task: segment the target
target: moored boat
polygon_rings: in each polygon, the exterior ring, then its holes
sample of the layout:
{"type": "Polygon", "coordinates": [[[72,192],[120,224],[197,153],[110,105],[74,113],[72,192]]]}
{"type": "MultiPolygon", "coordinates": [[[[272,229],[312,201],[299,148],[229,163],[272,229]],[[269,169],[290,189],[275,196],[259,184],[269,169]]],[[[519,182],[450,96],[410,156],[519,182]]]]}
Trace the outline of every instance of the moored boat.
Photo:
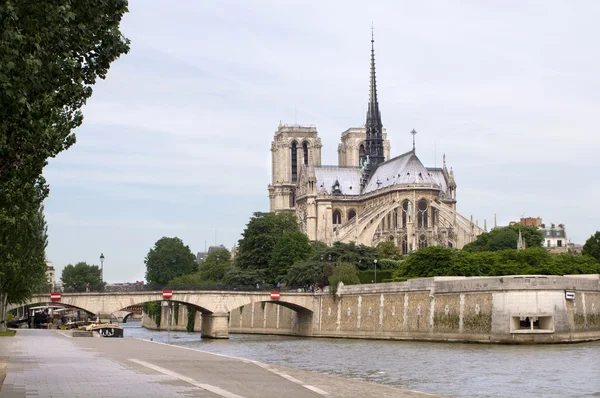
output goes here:
{"type": "Polygon", "coordinates": [[[112,324],[92,324],[85,327],[85,331],[86,330],[98,333],[101,337],[123,337],[123,329],[120,325],[112,324]]]}

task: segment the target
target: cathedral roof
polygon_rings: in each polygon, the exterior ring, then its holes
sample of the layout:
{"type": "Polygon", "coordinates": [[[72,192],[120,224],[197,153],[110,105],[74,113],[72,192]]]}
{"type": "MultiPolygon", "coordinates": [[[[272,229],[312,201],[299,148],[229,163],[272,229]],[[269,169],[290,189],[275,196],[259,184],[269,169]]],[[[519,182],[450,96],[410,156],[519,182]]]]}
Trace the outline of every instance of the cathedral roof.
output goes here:
{"type": "Polygon", "coordinates": [[[317,184],[317,191],[320,193],[332,194],[334,185],[337,180],[342,195],[360,195],[360,189],[361,173],[360,168],[356,167],[321,166],[315,166],[314,168],[317,184]]]}
{"type": "Polygon", "coordinates": [[[427,169],[428,171],[436,182],[441,188],[443,192],[447,192],[447,186],[445,177],[442,168],[432,168],[428,167],[427,169]]]}
{"type": "Polygon", "coordinates": [[[423,165],[416,155],[414,151],[411,151],[398,156],[378,165],[362,192],[364,194],[380,189],[395,185],[416,184],[427,184],[439,186],[442,185],[438,181],[437,172],[431,172],[423,165]]]}

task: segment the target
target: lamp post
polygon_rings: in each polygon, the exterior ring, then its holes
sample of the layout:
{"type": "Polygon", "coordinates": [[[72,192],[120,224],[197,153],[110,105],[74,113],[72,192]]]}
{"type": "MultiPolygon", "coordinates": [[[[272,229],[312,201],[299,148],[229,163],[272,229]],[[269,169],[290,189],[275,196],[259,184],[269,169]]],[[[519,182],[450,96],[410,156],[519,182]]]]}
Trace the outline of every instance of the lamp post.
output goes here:
{"type": "Polygon", "coordinates": [[[374,282],[377,283],[377,264],[378,260],[376,259],[374,259],[374,282]]]}
{"type": "Polygon", "coordinates": [[[104,281],[103,276],[103,263],[105,258],[102,252],[100,256],[101,268],[101,283],[102,285],[104,281]]]}

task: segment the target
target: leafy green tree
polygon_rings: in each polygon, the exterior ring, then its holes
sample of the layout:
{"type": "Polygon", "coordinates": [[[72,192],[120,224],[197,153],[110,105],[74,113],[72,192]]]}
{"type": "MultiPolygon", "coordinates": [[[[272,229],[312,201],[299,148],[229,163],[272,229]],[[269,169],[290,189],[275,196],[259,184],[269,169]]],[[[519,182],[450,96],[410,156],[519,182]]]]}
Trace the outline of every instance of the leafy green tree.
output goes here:
{"type": "Polygon", "coordinates": [[[506,227],[495,228],[490,231],[480,234],[475,241],[466,245],[463,249],[470,252],[485,251],[495,251],[517,249],[518,236],[520,230],[523,239],[527,248],[541,247],[544,240],[543,233],[535,227],[516,224],[506,227]]]}
{"type": "Polygon", "coordinates": [[[165,285],[170,281],[175,278],[182,275],[194,273],[198,270],[194,255],[188,246],[184,245],[181,239],[174,237],[173,238],[163,237],[157,241],[146,257],[145,261],[146,267],[146,279],[149,284],[165,285]]]}
{"type": "Polygon", "coordinates": [[[585,243],[583,247],[582,254],[590,256],[594,258],[600,262],[600,231],[598,231],[588,239],[585,243]]]}
{"type": "Polygon", "coordinates": [[[345,285],[349,285],[360,284],[360,280],[358,274],[358,268],[353,264],[345,262],[342,262],[333,269],[333,273],[329,278],[329,283],[332,293],[336,293],[338,284],[341,282],[345,285]]]}
{"type": "Polygon", "coordinates": [[[287,274],[281,279],[289,285],[293,286],[316,285],[322,288],[328,284],[328,279],[332,274],[336,264],[312,260],[305,260],[294,263],[288,270],[287,274]]]}
{"type": "Polygon", "coordinates": [[[377,251],[378,259],[380,260],[384,259],[399,260],[403,257],[400,249],[393,242],[389,241],[385,241],[377,244],[377,251]]]}
{"type": "Polygon", "coordinates": [[[89,265],[85,262],[79,262],[74,265],[70,264],[63,268],[61,279],[63,286],[66,291],[84,292],[88,290],[93,291],[98,291],[105,285],[101,278],[101,271],[98,265],[89,265]]]}
{"type": "Polygon", "coordinates": [[[92,94],[92,87],[98,78],[104,79],[112,62],[129,50],[129,41],[120,33],[119,26],[122,17],[127,10],[127,0],[91,0],[81,1],[59,0],[4,0],[0,6],[0,134],[0,180],[15,169],[26,182],[39,178],[48,158],[55,156],[75,143],[75,137],[72,130],[81,125],[83,119],[81,109],[92,94]]]}
{"type": "Polygon", "coordinates": [[[128,43],[119,30],[120,21],[127,8],[127,2],[123,0],[56,1],[38,0],[6,0],[0,3],[0,323],[4,318],[4,309],[7,303],[17,303],[26,300],[45,280],[44,246],[46,240],[40,238],[39,227],[33,227],[41,222],[39,210],[49,190],[41,173],[49,158],[55,156],[75,143],[75,137],[72,131],[82,123],[81,109],[91,95],[96,79],[105,77],[111,63],[128,50],[128,43]]]}
{"type": "Polygon", "coordinates": [[[299,231],[286,232],[278,239],[273,248],[269,265],[269,276],[274,280],[279,281],[287,272],[294,263],[305,260],[312,254],[312,248],[308,237],[303,233],[299,231]]]}
{"type": "Polygon", "coordinates": [[[23,303],[36,292],[50,290],[46,276],[45,251],[47,244],[47,228],[44,216],[43,206],[35,207],[41,200],[39,187],[29,185],[14,192],[15,195],[27,193],[30,194],[20,198],[20,211],[17,217],[8,217],[4,209],[0,207],[0,331],[6,330],[6,309],[8,304],[23,303]]]}
{"type": "MultiPolygon", "coordinates": [[[[246,227],[239,242],[239,247],[235,262],[238,269],[232,275],[242,276],[241,272],[248,270],[261,271],[250,273],[246,276],[256,276],[260,275],[264,278],[253,283],[274,283],[278,277],[284,275],[292,264],[290,260],[306,258],[301,250],[306,250],[310,253],[311,248],[306,237],[301,234],[295,216],[289,213],[254,213],[246,227]],[[292,252],[289,256],[284,252],[284,248],[291,248],[292,252]],[[278,245],[279,240],[283,241],[278,245]]],[[[245,275],[244,280],[249,280],[245,275]]]]}
{"type": "Polygon", "coordinates": [[[231,254],[229,250],[225,248],[220,248],[209,253],[204,262],[199,265],[199,272],[203,280],[217,283],[221,282],[231,264],[231,254]]]}
{"type": "Polygon", "coordinates": [[[361,270],[373,269],[374,265],[374,260],[377,259],[377,249],[363,245],[357,245],[353,242],[348,243],[336,242],[331,246],[318,247],[320,248],[316,251],[311,259],[337,263],[346,262],[356,265],[361,270]]]}

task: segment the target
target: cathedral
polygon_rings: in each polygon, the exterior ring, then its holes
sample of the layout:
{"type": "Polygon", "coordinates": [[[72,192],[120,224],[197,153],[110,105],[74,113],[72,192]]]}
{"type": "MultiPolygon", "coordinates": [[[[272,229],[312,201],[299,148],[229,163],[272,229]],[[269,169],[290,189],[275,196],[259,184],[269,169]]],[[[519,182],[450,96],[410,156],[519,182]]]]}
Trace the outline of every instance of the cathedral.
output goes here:
{"type": "Polygon", "coordinates": [[[372,37],[371,44],[369,100],[365,126],[358,128],[351,128],[343,132],[338,147],[338,166],[321,165],[321,141],[315,126],[284,125],[280,123],[271,145],[272,159],[272,182],[268,187],[271,212],[295,212],[302,231],[312,240],[318,240],[330,245],[337,241],[375,246],[381,242],[391,241],[406,254],[423,247],[434,245],[461,248],[485,230],[456,212],[457,186],[452,168],[448,170],[444,154],[442,167],[425,167],[417,156],[413,131],[413,149],[390,159],[390,143],[382,123],[377,96],[374,44],[372,37]]]}

